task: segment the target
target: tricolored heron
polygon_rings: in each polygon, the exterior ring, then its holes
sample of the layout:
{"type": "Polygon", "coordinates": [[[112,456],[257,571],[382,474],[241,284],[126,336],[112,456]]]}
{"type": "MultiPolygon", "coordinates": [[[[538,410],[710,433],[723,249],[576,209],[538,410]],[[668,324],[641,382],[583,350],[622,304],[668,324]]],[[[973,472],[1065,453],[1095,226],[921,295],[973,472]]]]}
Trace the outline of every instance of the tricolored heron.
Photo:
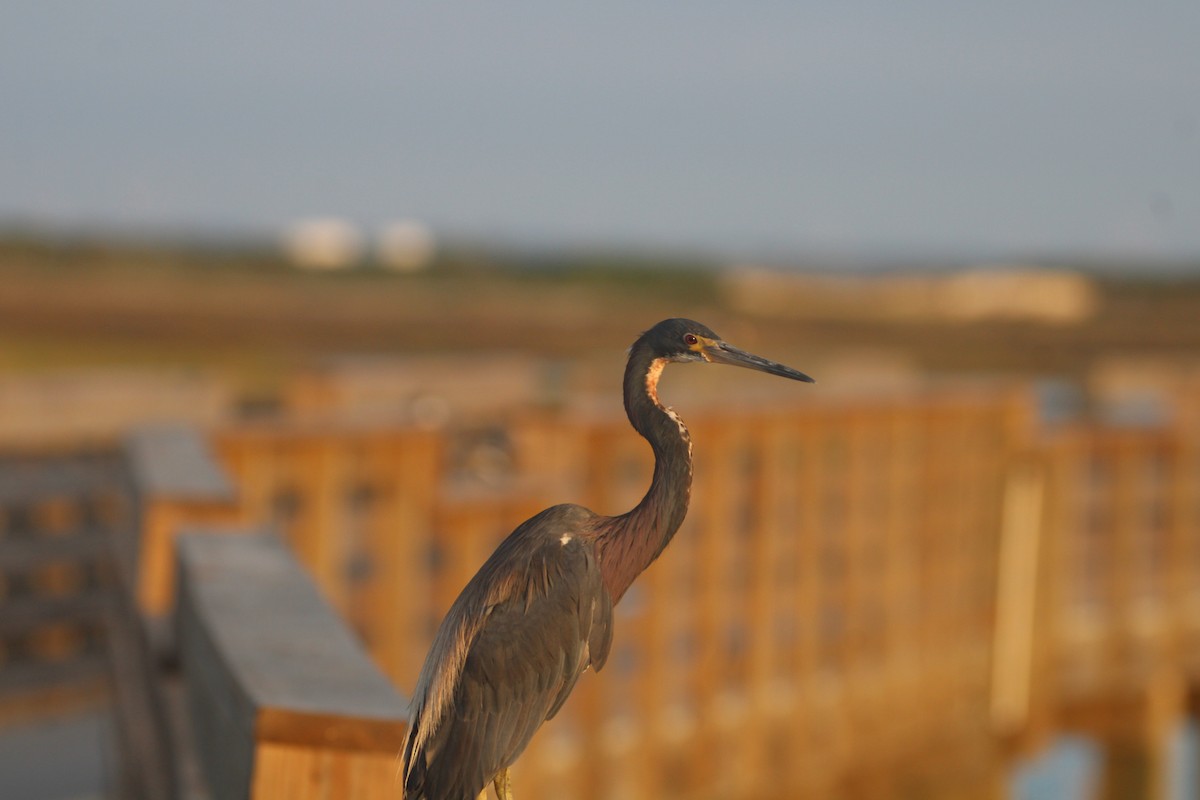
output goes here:
{"type": "Polygon", "coordinates": [[[550,507],[520,525],[502,542],[460,594],[442,622],[418,678],[402,760],[403,789],[407,800],[475,800],[491,781],[500,800],[511,800],[508,771],[542,723],[556,714],[585,670],[603,668],[613,634],[613,607],[635,580],[666,548],[686,516],[692,476],[691,442],[687,429],[673,410],[659,402],[657,386],[666,363],[705,362],[741,366],[796,380],[813,382],[806,374],[728,345],[706,326],[687,319],[667,319],[641,335],[630,350],[624,377],[624,405],[631,424],[651,445],[656,460],[650,488],[634,510],[619,516],[604,516],[572,503],[550,507]]]}

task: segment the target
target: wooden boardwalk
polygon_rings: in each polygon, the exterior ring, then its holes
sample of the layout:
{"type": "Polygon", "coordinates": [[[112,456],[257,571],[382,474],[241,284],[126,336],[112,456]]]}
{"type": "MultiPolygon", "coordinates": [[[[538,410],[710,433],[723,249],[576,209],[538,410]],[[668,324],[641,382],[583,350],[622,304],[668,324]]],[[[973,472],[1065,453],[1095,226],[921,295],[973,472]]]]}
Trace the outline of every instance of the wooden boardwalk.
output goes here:
{"type": "MultiPolygon", "coordinates": [[[[1040,424],[1032,393],[1019,385],[930,390],[862,401],[708,410],[685,415],[697,446],[692,511],[670,550],[635,585],[619,608],[616,641],[607,669],[583,680],[562,713],[539,733],[513,774],[523,796],[554,798],[1002,798],[1013,761],[1040,749],[1056,731],[1085,731],[1103,744],[1109,797],[1164,797],[1170,733],[1188,712],[1200,681],[1200,426],[1191,412],[1157,428],[1117,429],[1079,422],[1052,429],[1040,424]]],[[[565,412],[514,413],[489,435],[503,468],[472,474],[458,432],[381,423],[360,427],[312,419],[226,426],[207,438],[213,460],[191,445],[142,446],[136,460],[157,465],[135,472],[138,554],[128,588],[146,621],[161,620],[176,608],[175,537],[183,526],[277,527],[320,591],[399,691],[412,686],[434,628],[455,595],[504,535],[530,514],[554,502],[578,502],[607,514],[635,505],[649,480],[650,453],[622,418],[565,412]],[[180,490],[186,479],[154,480],[183,463],[182,475],[207,474],[198,493],[180,490]]],[[[299,796],[262,778],[251,778],[254,798],[299,796]]],[[[181,683],[185,687],[213,669],[185,657],[181,683]]],[[[216,617],[191,615],[193,627],[229,625],[216,617]]]]}

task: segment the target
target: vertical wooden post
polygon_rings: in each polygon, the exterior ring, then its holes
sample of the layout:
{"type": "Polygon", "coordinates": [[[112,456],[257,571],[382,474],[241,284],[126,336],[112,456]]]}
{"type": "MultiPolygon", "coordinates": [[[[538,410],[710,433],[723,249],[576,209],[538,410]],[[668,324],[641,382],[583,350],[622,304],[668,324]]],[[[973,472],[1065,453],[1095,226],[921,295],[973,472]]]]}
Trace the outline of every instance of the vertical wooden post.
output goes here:
{"type": "Polygon", "coordinates": [[[1042,533],[1044,477],[1039,464],[1029,461],[1015,465],[1011,470],[1006,484],[998,564],[995,635],[993,650],[991,710],[993,726],[1003,734],[1013,734],[1021,730],[1029,720],[1031,689],[1033,679],[1036,612],[1039,607],[1038,580],[1042,533]]]}
{"type": "Polygon", "coordinates": [[[747,756],[749,781],[746,791],[761,796],[769,793],[777,773],[772,762],[782,749],[773,745],[780,740],[787,717],[787,706],[793,699],[777,685],[776,671],[781,633],[780,607],[786,598],[781,589],[779,562],[783,554],[780,509],[788,488],[785,483],[788,476],[781,450],[784,443],[778,425],[760,415],[747,421],[746,444],[752,454],[752,469],[746,477],[753,530],[748,545],[748,601],[744,615],[748,648],[747,700],[750,716],[749,726],[755,731],[749,743],[747,756]]]}
{"type": "Polygon", "coordinates": [[[1186,681],[1177,664],[1163,666],[1151,679],[1147,688],[1144,741],[1149,753],[1149,778],[1146,796],[1152,800],[1172,800],[1169,781],[1172,765],[1172,750],[1173,738],[1179,733],[1181,725],[1186,717],[1186,681]]]}
{"type": "Polygon", "coordinates": [[[1137,538],[1139,527],[1139,507],[1137,489],[1137,461],[1130,449],[1128,440],[1115,435],[1106,442],[1105,455],[1112,464],[1114,482],[1112,513],[1112,555],[1106,564],[1112,611],[1112,623],[1107,636],[1110,670],[1118,674],[1112,677],[1119,683],[1125,677],[1119,674],[1130,652],[1129,646],[1136,638],[1136,613],[1140,598],[1137,585],[1137,572],[1142,565],[1137,538]]]}
{"type": "Polygon", "coordinates": [[[798,517],[796,610],[800,627],[795,662],[797,666],[796,687],[802,701],[794,719],[798,729],[791,754],[811,782],[810,791],[818,797],[831,788],[837,776],[836,741],[827,732],[832,716],[828,703],[827,681],[821,670],[822,626],[821,586],[822,582],[822,494],[825,483],[821,461],[820,434],[828,415],[818,412],[797,423],[797,446],[800,456],[796,503],[798,517]]]}
{"type": "Polygon", "coordinates": [[[730,455],[723,425],[693,425],[693,437],[704,442],[705,466],[694,478],[693,509],[700,512],[696,519],[698,588],[697,609],[697,679],[698,720],[701,730],[700,743],[693,755],[693,771],[707,791],[717,796],[731,793],[731,788],[724,781],[731,779],[729,751],[726,746],[722,714],[721,696],[724,691],[725,639],[727,628],[724,589],[728,559],[725,551],[729,541],[728,522],[731,518],[730,487],[720,469],[730,455]]]}
{"type": "Polygon", "coordinates": [[[136,576],[136,594],[140,611],[152,617],[161,617],[169,610],[174,596],[174,537],[180,525],[186,522],[209,523],[235,522],[241,517],[234,488],[199,433],[189,428],[144,428],[132,434],[126,444],[137,510],[140,519],[137,552],[128,554],[124,564],[128,574],[136,576]]]}
{"type": "Polygon", "coordinates": [[[1187,642],[1192,626],[1192,594],[1197,565],[1194,559],[1194,544],[1200,533],[1193,515],[1196,489],[1188,460],[1191,449],[1182,436],[1177,435],[1167,439],[1164,445],[1167,450],[1167,472],[1162,500],[1167,529],[1163,556],[1164,564],[1162,612],[1168,617],[1169,644],[1166,657],[1173,663],[1179,663],[1186,651],[1187,642]]]}
{"type": "Polygon", "coordinates": [[[345,610],[345,595],[343,538],[344,532],[342,509],[344,483],[341,450],[329,434],[307,434],[294,454],[299,462],[296,466],[297,489],[303,501],[303,512],[295,521],[290,532],[291,544],[300,560],[312,573],[317,583],[336,609],[345,610]]]}
{"type": "Polygon", "coordinates": [[[429,431],[407,431],[386,438],[379,446],[382,450],[378,480],[382,481],[381,503],[368,531],[369,546],[376,574],[368,604],[368,624],[374,657],[395,684],[402,686],[414,686],[431,633],[432,603],[431,551],[433,539],[434,513],[441,476],[442,443],[440,434],[429,431]]]}

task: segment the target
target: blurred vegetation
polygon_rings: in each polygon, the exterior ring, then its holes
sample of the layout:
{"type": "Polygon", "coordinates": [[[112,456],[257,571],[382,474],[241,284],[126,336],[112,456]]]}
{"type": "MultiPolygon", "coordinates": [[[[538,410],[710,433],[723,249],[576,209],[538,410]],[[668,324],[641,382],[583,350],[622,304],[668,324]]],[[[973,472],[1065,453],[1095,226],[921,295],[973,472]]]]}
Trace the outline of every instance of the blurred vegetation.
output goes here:
{"type": "Polygon", "coordinates": [[[923,370],[1082,375],[1099,356],[1151,354],[1185,357],[1200,351],[1200,265],[1156,272],[1110,264],[1092,274],[1101,297],[1094,316],[1070,327],[1022,321],[944,322],[775,318],[732,306],[722,294],[721,264],[704,257],[610,251],[533,253],[476,246],[449,246],[422,272],[395,274],[368,260],[346,270],[313,273],[295,269],[272,242],[223,243],[48,237],[25,233],[0,236],[0,370],[22,371],[64,366],[163,364],[220,368],[255,390],[268,387],[294,366],[325,356],[348,353],[385,354],[474,349],[519,350],[558,357],[623,350],[635,333],[663,316],[697,317],[740,342],[757,336],[823,354],[847,348],[882,348],[902,355],[923,370]]]}

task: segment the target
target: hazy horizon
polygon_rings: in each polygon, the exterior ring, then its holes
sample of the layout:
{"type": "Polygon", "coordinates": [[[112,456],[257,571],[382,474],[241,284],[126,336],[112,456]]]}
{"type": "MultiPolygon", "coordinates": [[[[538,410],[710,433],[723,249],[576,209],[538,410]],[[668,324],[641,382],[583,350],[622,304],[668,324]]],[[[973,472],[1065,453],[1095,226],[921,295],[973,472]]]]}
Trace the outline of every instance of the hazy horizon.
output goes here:
{"type": "Polygon", "coordinates": [[[378,2],[303,8],[281,3],[162,6],[137,0],[96,6],[32,5],[8,10],[0,39],[0,226],[267,237],[298,219],[335,215],[370,230],[396,219],[420,219],[444,237],[536,248],[616,248],[697,252],[728,259],[822,255],[833,259],[978,258],[1150,259],[1169,262],[1200,258],[1200,12],[1194,2],[1018,4],[976,9],[940,2],[817,7],[782,4],[615,4],[577,9],[554,4],[421,6],[378,2]]]}

